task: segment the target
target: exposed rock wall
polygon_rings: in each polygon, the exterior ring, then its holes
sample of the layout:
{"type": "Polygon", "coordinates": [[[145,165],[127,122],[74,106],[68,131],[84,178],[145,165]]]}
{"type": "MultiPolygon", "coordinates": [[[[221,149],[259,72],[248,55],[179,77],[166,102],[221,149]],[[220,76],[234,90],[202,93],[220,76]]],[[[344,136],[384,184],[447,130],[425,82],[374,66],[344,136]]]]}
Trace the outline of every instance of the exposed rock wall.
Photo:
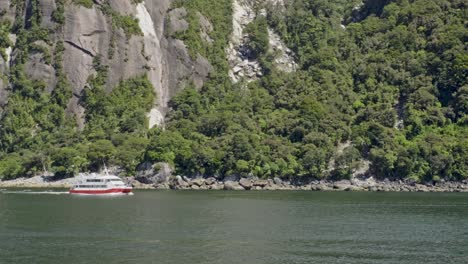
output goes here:
{"type": "MultiPolygon", "coordinates": [[[[264,9],[257,10],[261,4],[270,4],[284,6],[285,4],[283,0],[233,0],[233,30],[229,45],[226,51],[228,60],[231,67],[229,74],[231,80],[235,83],[244,78],[249,82],[254,80],[262,76],[262,71],[260,63],[256,60],[248,57],[248,47],[249,37],[244,31],[247,25],[253,21],[257,15],[267,15],[264,9]]],[[[275,64],[278,69],[285,72],[292,72],[296,70],[296,65],[293,52],[283,43],[279,36],[272,29],[268,28],[269,42],[270,48],[269,52],[275,53],[275,64]]]]}
{"type": "Polygon", "coordinates": [[[0,116],[1,114],[3,105],[5,104],[7,100],[8,94],[6,88],[7,90],[7,81],[6,81],[2,78],[4,78],[3,75],[0,79],[0,116]]]}
{"type": "MultiPolygon", "coordinates": [[[[162,32],[157,33],[156,28],[164,25],[155,23],[144,3],[138,3],[136,10],[136,16],[139,20],[139,24],[144,36],[143,42],[144,46],[142,52],[145,58],[143,59],[147,60],[148,74],[149,79],[153,85],[157,94],[157,102],[155,106],[151,111],[149,115],[149,126],[160,125],[163,123],[164,112],[164,108],[168,100],[168,95],[166,87],[169,84],[163,80],[163,72],[167,72],[167,64],[163,62],[163,57],[161,45],[162,32]]],[[[163,21],[159,21],[161,24],[163,21]]]]}
{"type": "Polygon", "coordinates": [[[77,117],[79,128],[84,127],[84,110],[79,104],[79,99],[82,95],[82,91],[90,75],[94,73],[93,64],[93,59],[100,54],[107,54],[109,43],[111,30],[107,22],[105,15],[96,7],[89,9],[82,6],[70,5],[65,11],[65,23],[63,31],[63,37],[65,48],[63,66],[64,71],[72,87],[73,93],[73,97],[70,101],[68,109],[77,117]]]}
{"type": "Polygon", "coordinates": [[[237,82],[246,75],[249,80],[252,80],[257,77],[257,73],[261,71],[259,63],[256,61],[249,60],[243,56],[241,49],[247,43],[247,38],[243,31],[246,26],[254,20],[256,15],[253,6],[253,2],[251,1],[233,0],[233,30],[228,48],[226,50],[228,61],[231,67],[229,74],[230,77],[233,82],[237,82]]]}
{"type": "Polygon", "coordinates": [[[49,29],[53,29],[55,28],[55,24],[52,19],[52,14],[55,9],[56,9],[56,5],[55,0],[39,0],[39,8],[41,9],[42,15],[42,19],[41,26],[49,29]]]}
{"type": "Polygon", "coordinates": [[[296,71],[297,65],[294,59],[294,55],[292,50],[291,50],[284,44],[279,35],[275,33],[272,29],[268,29],[269,39],[270,51],[276,53],[275,61],[276,67],[280,70],[284,72],[291,72],[296,71]]]}
{"type": "MultiPolygon", "coordinates": [[[[112,16],[102,11],[106,1],[93,1],[93,5],[90,9],[67,0],[65,5],[63,26],[53,22],[52,15],[57,6],[55,0],[39,0],[38,4],[41,14],[41,27],[51,31],[49,44],[41,43],[52,54],[58,41],[63,40],[65,48],[62,64],[64,73],[72,87],[73,96],[68,105],[68,111],[77,116],[79,128],[84,126],[84,110],[79,102],[89,77],[96,73],[92,63],[98,56],[102,64],[108,66],[108,74],[106,84],[106,89],[109,93],[120,81],[146,73],[157,94],[153,109],[148,113],[150,126],[163,125],[164,117],[168,110],[167,106],[169,99],[187,84],[192,82],[198,87],[202,86],[212,68],[207,59],[199,55],[195,58],[191,58],[184,43],[180,40],[172,38],[170,32],[165,32],[172,27],[165,24],[172,23],[168,15],[173,0],[147,0],[137,4],[131,0],[108,1],[112,11],[120,15],[127,15],[137,18],[142,34],[125,35],[124,30],[113,25],[112,16]]],[[[50,63],[45,63],[41,53],[29,54],[25,69],[26,76],[34,80],[43,80],[47,85],[47,90],[52,91],[56,82],[56,72],[50,63]]],[[[10,0],[0,1],[0,11],[4,10],[2,18],[15,19],[15,7],[10,6],[10,0]]],[[[6,101],[6,90],[8,83],[0,82],[0,104],[6,101]]],[[[8,63],[0,59],[0,71],[6,73],[6,67],[8,63]]],[[[179,15],[179,22],[186,24],[183,13],[179,15]]],[[[27,16],[26,10],[21,14],[16,14],[16,16],[27,16]]],[[[25,0],[26,6],[30,4],[30,0],[25,0]]],[[[16,52],[13,46],[12,57],[16,52]]]]}
{"type": "MultiPolygon", "coordinates": [[[[101,63],[109,67],[106,89],[109,93],[119,81],[143,74],[147,75],[157,94],[153,109],[148,113],[150,127],[157,125],[162,126],[164,122],[164,117],[168,110],[167,106],[170,99],[187,84],[191,83],[200,88],[213,68],[207,59],[199,55],[191,57],[183,41],[173,38],[174,33],[188,29],[187,12],[184,8],[171,9],[173,0],[147,0],[137,4],[131,0],[109,1],[112,10],[121,15],[129,15],[137,18],[142,35],[127,36],[123,30],[112,25],[112,18],[102,12],[102,7],[106,1],[94,1],[93,7],[89,8],[66,1],[64,13],[64,23],[61,27],[51,18],[57,7],[56,0],[37,0],[41,15],[41,27],[49,29],[52,33],[50,43],[39,43],[52,54],[56,48],[56,42],[63,40],[65,48],[63,55],[63,71],[72,87],[73,95],[68,105],[68,111],[77,117],[79,127],[83,128],[85,110],[80,104],[80,98],[90,76],[96,73],[92,63],[96,57],[100,57],[101,63]]],[[[283,1],[263,1],[233,0],[233,31],[227,54],[231,69],[229,73],[234,83],[244,77],[251,81],[260,76],[262,71],[259,63],[255,60],[249,60],[242,55],[242,48],[248,40],[243,31],[246,25],[253,21],[256,15],[254,8],[257,2],[284,5],[283,1]]],[[[43,54],[30,54],[25,66],[25,73],[30,79],[44,81],[50,93],[57,83],[55,68],[49,63],[45,63],[43,54]]],[[[278,54],[276,61],[279,69],[288,72],[295,70],[295,66],[292,53],[282,42],[278,35],[269,29],[271,51],[278,54]]],[[[15,16],[23,16],[26,21],[27,12],[16,14],[16,7],[12,6],[9,0],[0,2],[0,11],[4,10],[2,18],[14,21],[15,16]]],[[[209,20],[199,13],[200,35],[208,44],[213,41],[208,34],[214,29],[209,20]]],[[[3,79],[0,83],[0,105],[7,103],[7,82],[3,79]]],[[[0,60],[0,71],[6,75],[9,62],[0,60]]],[[[15,46],[7,50],[8,58],[12,57],[14,62],[15,46]]],[[[26,6],[31,4],[31,0],[25,0],[26,6]]]]}
{"type": "Polygon", "coordinates": [[[7,93],[8,80],[7,76],[9,69],[9,64],[11,59],[12,47],[5,48],[6,60],[1,56],[0,57],[0,111],[4,105],[7,101],[8,91],[7,93]]]}
{"type": "MultiPolygon", "coordinates": [[[[9,65],[11,60],[12,52],[12,47],[5,48],[6,60],[0,55],[0,116],[3,108],[7,101],[8,93],[7,89],[8,87],[8,80],[7,76],[9,69],[9,65]]],[[[11,5],[11,0],[2,0],[0,3],[0,15],[0,20],[8,20],[13,23],[15,14],[14,9],[11,5]]],[[[10,36],[10,40],[14,40],[14,36],[10,36]]]]}
{"type": "Polygon", "coordinates": [[[3,13],[3,16],[0,16],[4,19],[7,19],[11,21],[13,21],[15,17],[15,9],[12,5],[12,0],[1,0],[0,3],[0,12],[3,13]]]}

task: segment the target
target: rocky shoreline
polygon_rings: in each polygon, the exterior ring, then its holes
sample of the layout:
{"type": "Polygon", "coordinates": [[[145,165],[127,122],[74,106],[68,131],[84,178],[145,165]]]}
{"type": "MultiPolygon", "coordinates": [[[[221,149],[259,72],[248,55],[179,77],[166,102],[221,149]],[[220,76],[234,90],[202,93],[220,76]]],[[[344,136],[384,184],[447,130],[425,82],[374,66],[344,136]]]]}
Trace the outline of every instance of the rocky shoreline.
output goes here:
{"type": "MultiPolygon", "coordinates": [[[[350,191],[393,192],[468,192],[468,181],[456,182],[441,182],[421,184],[413,182],[395,181],[383,180],[385,181],[378,181],[372,178],[335,181],[322,181],[296,182],[286,181],[278,178],[270,179],[244,178],[229,178],[222,180],[217,179],[213,177],[205,178],[190,178],[182,176],[170,176],[161,181],[155,182],[148,182],[143,178],[128,177],[124,179],[127,183],[131,185],[136,189],[177,190],[229,190],[240,191],[251,190],[260,191],[264,190],[269,191],[283,190],[286,191],[350,191]]],[[[22,178],[6,181],[0,181],[0,188],[70,188],[78,178],[70,178],[59,180],[55,180],[49,176],[36,176],[29,178],[22,178]]],[[[83,173],[78,177],[83,177],[83,173]]]]}
{"type": "Polygon", "coordinates": [[[233,190],[237,191],[248,190],[254,190],[259,191],[263,190],[270,191],[280,190],[291,191],[360,191],[383,192],[468,192],[468,181],[458,182],[440,182],[429,184],[410,183],[401,181],[391,181],[387,180],[381,181],[377,181],[372,178],[335,181],[312,181],[305,183],[293,183],[289,181],[285,181],[278,178],[270,179],[242,178],[236,179],[218,180],[212,177],[208,178],[190,178],[179,176],[174,176],[163,182],[150,184],[145,184],[135,179],[129,179],[129,183],[138,189],[160,189],[183,190],[233,190]]]}
{"type": "Polygon", "coordinates": [[[69,188],[73,185],[77,178],[70,178],[59,180],[55,180],[50,176],[33,176],[35,177],[27,178],[24,177],[11,180],[0,181],[0,188],[69,188]]]}

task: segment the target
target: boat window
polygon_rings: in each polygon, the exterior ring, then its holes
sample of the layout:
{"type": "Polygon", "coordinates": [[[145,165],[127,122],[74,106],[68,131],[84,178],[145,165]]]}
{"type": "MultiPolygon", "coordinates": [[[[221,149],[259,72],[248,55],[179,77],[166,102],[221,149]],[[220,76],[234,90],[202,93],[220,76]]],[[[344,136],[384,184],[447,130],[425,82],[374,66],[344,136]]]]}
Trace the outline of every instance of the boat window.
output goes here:
{"type": "Polygon", "coordinates": [[[100,179],[87,179],[87,182],[102,182],[102,180],[100,179]]]}

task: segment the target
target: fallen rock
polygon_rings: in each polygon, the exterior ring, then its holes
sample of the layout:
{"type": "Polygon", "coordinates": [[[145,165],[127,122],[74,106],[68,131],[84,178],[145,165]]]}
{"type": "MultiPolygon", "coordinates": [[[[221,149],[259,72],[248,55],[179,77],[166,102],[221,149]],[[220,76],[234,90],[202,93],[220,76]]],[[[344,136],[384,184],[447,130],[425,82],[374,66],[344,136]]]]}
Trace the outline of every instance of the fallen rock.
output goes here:
{"type": "Polygon", "coordinates": [[[350,190],[352,186],[350,181],[344,180],[343,181],[339,181],[334,183],[333,185],[333,189],[341,190],[345,190],[346,191],[350,190]]]}
{"type": "Polygon", "coordinates": [[[211,186],[205,185],[203,185],[199,187],[201,191],[202,190],[209,190],[211,186]]]}
{"type": "Polygon", "coordinates": [[[285,185],[281,187],[280,186],[280,190],[284,190],[289,191],[294,190],[296,189],[292,186],[287,184],[285,185]]]}
{"type": "Polygon", "coordinates": [[[245,190],[244,187],[243,187],[237,182],[231,181],[227,181],[225,182],[224,183],[224,189],[227,190],[245,190]]]}
{"type": "Polygon", "coordinates": [[[153,164],[149,162],[144,162],[137,167],[137,173],[135,179],[142,183],[147,184],[158,184],[166,182],[172,174],[172,170],[168,163],[161,163],[153,164]]]}
{"type": "Polygon", "coordinates": [[[282,180],[280,178],[276,177],[273,179],[274,184],[279,185],[283,184],[282,183],[282,180]]]}
{"type": "Polygon", "coordinates": [[[213,177],[208,177],[210,178],[207,178],[204,180],[206,185],[211,185],[215,183],[216,181],[217,180],[213,177]]]}
{"type": "Polygon", "coordinates": [[[253,182],[253,186],[266,187],[264,186],[268,185],[268,181],[266,180],[257,180],[253,182]]]}
{"type": "Polygon", "coordinates": [[[311,188],[312,190],[319,191],[325,191],[330,190],[332,189],[328,186],[324,184],[320,183],[321,184],[312,185],[311,188]]]}
{"type": "Polygon", "coordinates": [[[166,190],[170,189],[170,186],[166,183],[162,183],[160,184],[155,184],[154,187],[155,189],[160,190],[166,190]]]}
{"type": "Polygon", "coordinates": [[[190,182],[190,184],[192,187],[192,189],[194,185],[195,186],[199,187],[203,185],[204,185],[205,181],[203,178],[194,178],[196,179],[192,179],[190,182]]]}
{"type": "Polygon", "coordinates": [[[274,184],[270,184],[268,185],[263,189],[266,190],[279,190],[280,188],[280,187],[274,184]]]}
{"type": "Polygon", "coordinates": [[[224,184],[219,183],[215,183],[209,186],[210,190],[223,190],[224,188],[224,184]]]}
{"type": "Polygon", "coordinates": [[[170,183],[170,185],[169,185],[171,189],[177,189],[175,190],[182,189],[187,189],[189,187],[189,183],[184,180],[181,176],[176,176],[170,183]]]}
{"type": "Polygon", "coordinates": [[[140,182],[136,180],[133,180],[129,183],[131,184],[133,188],[138,189],[154,189],[154,186],[152,184],[148,184],[140,183],[140,182]]]}
{"type": "Polygon", "coordinates": [[[252,181],[248,179],[244,178],[242,178],[239,180],[239,184],[247,190],[250,190],[252,187],[252,181]]]}
{"type": "Polygon", "coordinates": [[[351,186],[346,190],[351,191],[363,191],[364,189],[363,187],[357,186],[351,186]]]}
{"type": "Polygon", "coordinates": [[[428,187],[424,185],[420,184],[415,184],[415,188],[417,192],[429,192],[428,187]]]}

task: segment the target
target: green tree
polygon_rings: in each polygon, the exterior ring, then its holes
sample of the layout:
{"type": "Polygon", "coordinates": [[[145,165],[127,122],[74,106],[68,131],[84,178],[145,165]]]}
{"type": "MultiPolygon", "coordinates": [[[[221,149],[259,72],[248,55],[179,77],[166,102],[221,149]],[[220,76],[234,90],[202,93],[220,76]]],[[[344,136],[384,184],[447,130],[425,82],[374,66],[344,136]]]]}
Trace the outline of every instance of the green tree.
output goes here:
{"type": "Polygon", "coordinates": [[[110,140],[102,139],[90,143],[89,148],[87,155],[92,167],[98,169],[102,168],[105,164],[109,164],[109,162],[113,157],[115,153],[116,150],[114,146],[110,140]]]}

